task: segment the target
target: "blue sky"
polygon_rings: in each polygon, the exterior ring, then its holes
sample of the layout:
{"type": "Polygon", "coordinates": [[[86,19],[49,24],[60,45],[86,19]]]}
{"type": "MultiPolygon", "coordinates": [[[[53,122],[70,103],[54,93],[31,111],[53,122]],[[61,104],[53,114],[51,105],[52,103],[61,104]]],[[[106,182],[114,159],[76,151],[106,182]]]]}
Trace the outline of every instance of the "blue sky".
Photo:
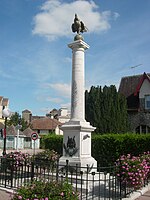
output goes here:
{"type": "Polygon", "coordinates": [[[71,61],[72,54],[67,45],[72,42],[75,35],[70,28],[74,18],[74,14],[77,13],[79,17],[85,24],[88,28],[88,32],[84,34],[84,41],[90,45],[90,49],[86,50],[85,61],[85,86],[87,90],[92,86],[116,85],[118,87],[121,77],[149,72],[150,66],[150,0],[96,0],[90,1],[80,0],[74,1],[68,0],[64,1],[58,0],[0,0],[0,91],[0,95],[9,98],[11,111],[16,111],[20,113],[25,109],[31,110],[34,115],[44,115],[53,108],[70,107],[71,71],[72,64],[71,61]],[[137,66],[133,68],[130,67],[137,66]]]}

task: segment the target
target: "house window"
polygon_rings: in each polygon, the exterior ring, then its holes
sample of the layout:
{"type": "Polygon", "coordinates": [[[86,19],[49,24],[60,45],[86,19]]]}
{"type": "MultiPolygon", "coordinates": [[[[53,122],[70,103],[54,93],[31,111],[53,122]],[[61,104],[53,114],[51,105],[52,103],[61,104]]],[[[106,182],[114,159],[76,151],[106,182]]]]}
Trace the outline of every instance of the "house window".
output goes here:
{"type": "Polygon", "coordinates": [[[27,142],[31,142],[31,138],[30,137],[26,137],[25,140],[27,142]]]}
{"type": "Polygon", "coordinates": [[[146,95],[145,98],[145,109],[150,109],[150,95],[146,95]]]}
{"type": "Polygon", "coordinates": [[[139,126],[135,129],[136,134],[137,133],[150,133],[150,127],[145,125],[141,125],[139,126]]]}

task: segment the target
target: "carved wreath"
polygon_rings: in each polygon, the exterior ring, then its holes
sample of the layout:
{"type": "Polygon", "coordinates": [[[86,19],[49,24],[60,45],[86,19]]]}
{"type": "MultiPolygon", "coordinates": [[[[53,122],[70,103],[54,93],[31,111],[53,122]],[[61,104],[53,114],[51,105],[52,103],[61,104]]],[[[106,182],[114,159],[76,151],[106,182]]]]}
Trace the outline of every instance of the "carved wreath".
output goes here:
{"type": "Polygon", "coordinates": [[[67,145],[63,144],[63,145],[66,155],[68,155],[72,157],[74,155],[75,155],[78,150],[76,147],[75,136],[72,138],[68,136],[68,138],[67,145]]]}

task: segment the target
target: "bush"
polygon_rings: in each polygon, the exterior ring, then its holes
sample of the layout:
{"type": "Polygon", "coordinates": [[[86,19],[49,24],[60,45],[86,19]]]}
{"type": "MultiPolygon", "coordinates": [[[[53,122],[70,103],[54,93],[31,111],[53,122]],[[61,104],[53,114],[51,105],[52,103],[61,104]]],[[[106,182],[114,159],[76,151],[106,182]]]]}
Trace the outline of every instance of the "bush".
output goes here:
{"type": "Polygon", "coordinates": [[[48,166],[52,168],[54,168],[54,166],[58,160],[59,158],[59,154],[53,150],[48,150],[48,149],[44,151],[37,154],[33,156],[33,158],[36,164],[42,166],[48,166]]]}
{"type": "Polygon", "coordinates": [[[47,149],[47,150],[40,152],[35,155],[36,159],[41,159],[46,161],[55,162],[58,160],[59,156],[57,152],[56,151],[47,149]]]}
{"type": "MultiPolygon", "coordinates": [[[[92,155],[97,161],[99,165],[107,167],[107,166],[112,165],[113,165],[116,160],[122,155],[125,155],[130,154],[136,156],[143,153],[144,152],[150,151],[150,134],[138,134],[128,133],[126,134],[106,134],[102,135],[98,134],[92,134],[91,151],[92,155]]],[[[47,136],[43,136],[42,139],[42,143],[44,148],[50,150],[54,149],[61,157],[63,150],[63,136],[53,135],[49,135],[47,136]]]]}
{"type": "Polygon", "coordinates": [[[25,162],[28,163],[31,161],[31,157],[28,153],[24,153],[15,151],[16,152],[11,152],[7,154],[2,157],[2,163],[3,167],[8,167],[6,168],[10,169],[14,168],[12,169],[14,170],[18,167],[22,166],[25,162]]]}
{"type": "Polygon", "coordinates": [[[37,181],[33,181],[33,182],[21,187],[22,188],[17,189],[16,195],[15,193],[12,199],[13,200],[20,200],[18,199],[25,200],[64,200],[78,200],[79,198],[79,197],[78,193],[74,191],[71,185],[67,182],[60,183],[58,182],[49,182],[37,181]]]}
{"type": "Polygon", "coordinates": [[[146,181],[149,177],[150,173],[150,152],[146,152],[148,153],[144,153],[144,155],[136,156],[132,156],[129,154],[126,156],[124,155],[119,158],[116,162],[117,170],[117,175],[119,178],[123,186],[124,184],[127,188],[128,187],[136,189],[134,190],[142,188],[144,185],[145,179],[146,181]]]}
{"type": "Polygon", "coordinates": [[[63,149],[63,136],[60,136],[52,134],[51,135],[47,135],[42,137],[41,140],[41,148],[52,150],[56,151],[56,153],[57,151],[59,155],[62,155],[63,149]]]}
{"type": "Polygon", "coordinates": [[[127,133],[129,134],[117,134],[93,135],[92,138],[92,148],[91,153],[92,151],[92,155],[98,162],[98,164],[105,166],[113,165],[116,160],[122,155],[125,155],[130,154],[133,156],[138,156],[139,154],[143,154],[143,152],[145,152],[150,151],[150,134],[132,134],[127,133]]]}

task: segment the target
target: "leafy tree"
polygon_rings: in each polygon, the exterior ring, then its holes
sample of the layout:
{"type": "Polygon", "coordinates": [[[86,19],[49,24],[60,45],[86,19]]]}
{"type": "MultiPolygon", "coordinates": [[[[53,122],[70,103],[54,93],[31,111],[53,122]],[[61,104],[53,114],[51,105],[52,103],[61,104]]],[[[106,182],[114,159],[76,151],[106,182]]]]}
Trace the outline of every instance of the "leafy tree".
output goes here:
{"type": "Polygon", "coordinates": [[[7,123],[8,126],[12,126],[11,125],[17,126],[18,124],[23,126],[22,127],[21,129],[22,131],[26,129],[29,125],[28,124],[24,119],[25,118],[21,118],[21,114],[20,116],[19,113],[15,112],[10,118],[7,123]]]}
{"type": "Polygon", "coordinates": [[[126,99],[122,95],[118,93],[115,86],[111,85],[110,87],[106,86],[102,88],[99,86],[96,87],[92,86],[89,92],[85,90],[85,112],[86,120],[90,122],[96,128],[95,132],[98,133],[121,133],[126,132],[128,128],[127,111],[126,99]]]}

